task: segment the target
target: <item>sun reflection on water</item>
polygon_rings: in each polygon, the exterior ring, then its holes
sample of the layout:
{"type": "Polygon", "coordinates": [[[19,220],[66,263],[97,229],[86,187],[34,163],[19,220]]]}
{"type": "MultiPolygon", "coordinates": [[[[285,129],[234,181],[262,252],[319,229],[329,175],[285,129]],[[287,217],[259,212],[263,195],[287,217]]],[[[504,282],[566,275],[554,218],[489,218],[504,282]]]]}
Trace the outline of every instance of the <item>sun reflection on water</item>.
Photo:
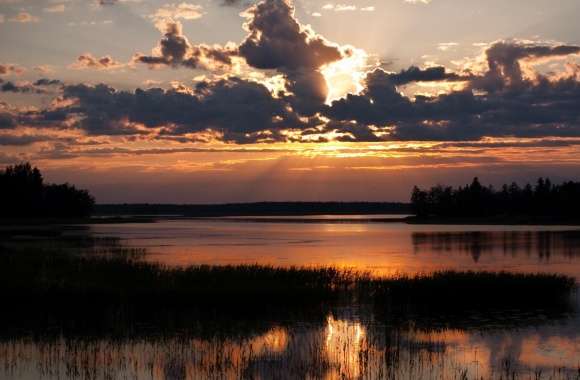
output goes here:
{"type": "Polygon", "coordinates": [[[360,322],[354,322],[346,320],[338,320],[330,315],[327,319],[325,335],[326,336],[325,345],[325,353],[330,363],[337,367],[337,372],[330,372],[326,378],[328,380],[347,377],[348,378],[358,378],[361,374],[361,351],[367,345],[366,338],[366,331],[360,322]]]}

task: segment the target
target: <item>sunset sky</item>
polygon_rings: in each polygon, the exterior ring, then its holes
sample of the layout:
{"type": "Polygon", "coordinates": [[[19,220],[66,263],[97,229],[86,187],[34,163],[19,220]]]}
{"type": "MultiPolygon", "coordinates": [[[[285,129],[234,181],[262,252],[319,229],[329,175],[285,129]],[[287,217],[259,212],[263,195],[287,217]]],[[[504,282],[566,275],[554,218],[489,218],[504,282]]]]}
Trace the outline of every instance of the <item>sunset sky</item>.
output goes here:
{"type": "Polygon", "coordinates": [[[178,2],[155,0],[0,0],[0,167],[27,160],[42,169],[48,182],[71,182],[90,190],[100,202],[139,202],[190,203],[291,200],[332,200],[407,201],[412,185],[429,186],[437,183],[464,184],[476,175],[485,183],[499,184],[508,181],[533,181],[541,175],[557,181],[580,178],[580,4],[577,0],[339,0],[265,0],[261,1],[209,0],[178,2]]]}

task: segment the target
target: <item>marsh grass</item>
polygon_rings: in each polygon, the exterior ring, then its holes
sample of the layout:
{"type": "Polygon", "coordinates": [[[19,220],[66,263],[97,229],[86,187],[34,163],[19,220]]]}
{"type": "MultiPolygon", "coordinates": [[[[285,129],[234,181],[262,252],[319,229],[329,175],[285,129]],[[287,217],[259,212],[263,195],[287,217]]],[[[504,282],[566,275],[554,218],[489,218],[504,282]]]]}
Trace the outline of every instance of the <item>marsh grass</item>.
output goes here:
{"type": "Polygon", "coordinates": [[[576,289],[575,279],[567,276],[555,274],[530,273],[455,271],[439,271],[433,273],[410,276],[398,276],[393,278],[370,280],[367,286],[373,291],[374,299],[377,303],[391,310],[427,313],[432,312],[436,313],[458,311],[508,309],[525,309],[536,307],[544,308],[560,307],[568,303],[570,294],[576,289]]]}
{"type": "MultiPolygon", "coordinates": [[[[341,305],[373,305],[380,315],[391,320],[424,319],[433,316],[457,319],[472,312],[489,313],[508,310],[529,311],[569,311],[569,297],[575,288],[574,280],[561,275],[476,272],[438,272],[425,275],[376,278],[367,273],[327,267],[321,268],[292,267],[288,268],[254,265],[224,266],[194,266],[183,268],[171,268],[140,260],[143,252],[107,241],[108,248],[93,248],[83,254],[68,254],[51,251],[7,250],[0,251],[0,295],[6,308],[1,318],[8,324],[44,323],[49,326],[64,323],[77,328],[116,326],[126,330],[128,326],[173,325],[177,328],[200,319],[215,321],[225,317],[235,320],[254,320],[323,319],[331,308],[341,305]]],[[[92,247],[91,243],[76,243],[84,248],[92,247]]]]}

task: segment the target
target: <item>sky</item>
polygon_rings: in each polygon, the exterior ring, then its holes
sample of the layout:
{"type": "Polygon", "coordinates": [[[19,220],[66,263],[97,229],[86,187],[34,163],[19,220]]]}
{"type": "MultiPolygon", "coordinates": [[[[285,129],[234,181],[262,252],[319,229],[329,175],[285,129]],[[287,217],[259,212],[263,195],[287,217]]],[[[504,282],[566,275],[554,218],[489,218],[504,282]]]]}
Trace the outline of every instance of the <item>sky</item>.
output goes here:
{"type": "Polygon", "coordinates": [[[580,25],[577,21],[580,7],[578,0],[489,0],[484,2],[471,0],[195,0],[180,2],[153,0],[0,0],[0,167],[26,161],[41,168],[48,182],[69,182],[90,190],[99,202],[202,203],[269,201],[407,201],[413,185],[466,184],[476,175],[485,184],[534,181],[542,175],[556,182],[580,179],[580,25]]]}

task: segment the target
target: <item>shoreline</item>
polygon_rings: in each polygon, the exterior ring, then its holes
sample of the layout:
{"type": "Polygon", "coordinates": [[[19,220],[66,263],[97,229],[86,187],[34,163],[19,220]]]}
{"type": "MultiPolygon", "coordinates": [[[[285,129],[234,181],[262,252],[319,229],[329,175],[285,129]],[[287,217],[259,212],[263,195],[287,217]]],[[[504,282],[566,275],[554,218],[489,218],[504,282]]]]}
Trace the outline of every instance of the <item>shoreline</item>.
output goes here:
{"type": "Polygon", "coordinates": [[[552,226],[575,227],[580,226],[580,219],[559,219],[555,217],[500,217],[478,218],[459,217],[453,218],[404,216],[380,218],[373,214],[363,214],[337,215],[333,218],[333,214],[310,214],[294,215],[250,215],[246,216],[234,215],[212,216],[164,215],[98,216],[88,218],[0,218],[0,230],[4,230],[8,227],[32,227],[66,225],[126,224],[131,223],[154,223],[162,221],[192,220],[197,221],[236,223],[273,223],[296,224],[395,224],[400,223],[410,225],[487,226],[493,225],[500,226],[552,226]],[[314,218],[317,216],[324,216],[324,218],[314,218]]]}

